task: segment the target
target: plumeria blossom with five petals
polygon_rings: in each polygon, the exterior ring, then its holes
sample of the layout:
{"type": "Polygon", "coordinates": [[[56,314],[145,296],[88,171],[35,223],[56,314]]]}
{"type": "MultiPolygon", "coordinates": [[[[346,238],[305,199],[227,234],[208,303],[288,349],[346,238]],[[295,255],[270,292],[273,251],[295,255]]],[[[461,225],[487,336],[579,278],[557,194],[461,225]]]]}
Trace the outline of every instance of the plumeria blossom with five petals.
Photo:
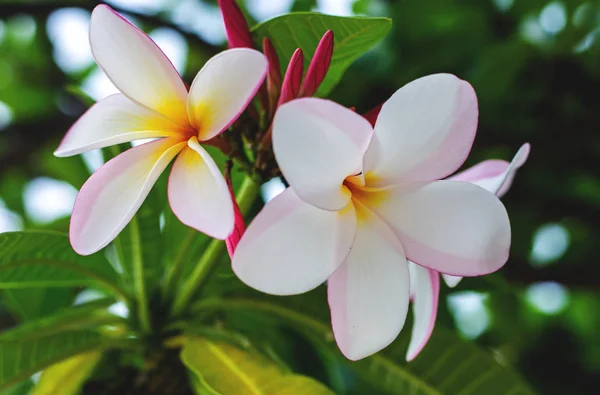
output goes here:
{"type": "Polygon", "coordinates": [[[234,229],[234,208],[226,182],[215,163],[201,144],[220,134],[234,122],[252,99],[265,78],[268,67],[266,58],[258,51],[246,48],[229,49],[211,58],[199,72],[188,90],[180,76],[166,56],[148,36],[105,5],[94,8],[90,24],[90,41],[92,52],[99,66],[121,92],[101,100],[89,109],[72,127],[54,154],[61,157],[75,155],[89,150],[142,139],[158,139],[130,149],[109,161],[91,176],[81,189],[76,199],[70,226],[70,239],[74,250],[83,255],[92,254],[109,244],[134,216],[160,175],[177,155],[169,177],[168,196],[172,210],[183,223],[218,239],[226,239],[234,229]]]}
{"type": "Polygon", "coordinates": [[[508,259],[511,232],[508,216],[503,205],[495,195],[472,183],[443,179],[455,172],[464,162],[471,148],[477,128],[478,110],[475,93],[468,83],[448,74],[437,74],[418,79],[401,88],[383,105],[374,128],[367,120],[349,109],[330,101],[313,98],[295,99],[281,106],[276,113],[273,125],[273,149],[281,170],[290,187],[267,204],[250,225],[237,247],[232,264],[237,277],[250,286],[269,294],[288,295],[306,292],[328,280],[328,295],[333,330],[338,347],[347,358],[357,360],[379,351],[394,340],[404,325],[409,305],[409,259],[419,265],[444,273],[461,276],[478,276],[498,270],[508,259]]]}
{"type": "MultiPolygon", "coordinates": [[[[425,346],[431,335],[434,327],[437,314],[440,280],[438,271],[421,266],[409,261],[410,283],[411,296],[414,319],[410,342],[405,359],[409,361],[413,360],[425,346]]],[[[451,177],[447,180],[470,182],[487,190],[500,198],[507,192],[511,185],[517,170],[524,165],[528,157],[530,150],[529,144],[524,144],[518,151],[511,162],[500,160],[489,160],[482,162],[451,177]]],[[[463,277],[441,274],[447,285],[454,288],[463,277]]]]}

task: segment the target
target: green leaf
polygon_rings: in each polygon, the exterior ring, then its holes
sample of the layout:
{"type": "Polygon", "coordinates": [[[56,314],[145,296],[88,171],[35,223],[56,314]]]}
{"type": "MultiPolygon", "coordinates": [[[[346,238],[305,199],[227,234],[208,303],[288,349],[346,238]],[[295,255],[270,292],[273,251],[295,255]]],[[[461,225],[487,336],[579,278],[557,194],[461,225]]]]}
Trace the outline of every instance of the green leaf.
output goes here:
{"type": "Polygon", "coordinates": [[[98,351],[94,351],[80,354],[50,366],[44,370],[41,377],[32,394],[33,395],[51,395],[55,394],[68,395],[76,395],[80,393],[81,388],[96,366],[102,357],[102,353],[98,351]]]}
{"type": "Polygon", "coordinates": [[[102,338],[98,333],[91,331],[69,331],[34,339],[28,339],[24,341],[0,341],[0,389],[4,389],[53,364],[77,354],[101,348],[102,344],[102,338]]]}
{"type": "Polygon", "coordinates": [[[45,316],[52,315],[58,310],[72,305],[77,290],[73,288],[24,288],[22,289],[4,289],[2,292],[5,302],[9,308],[20,321],[31,320],[45,316]]]}
{"type": "Polygon", "coordinates": [[[322,313],[326,306],[319,312],[314,311],[317,304],[310,301],[310,294],[275,299],[278,304],[274,304],[272,298],[268,301],[247,299],[204,300],[195,305],[206,312],[212,307],[231,313],[252,315],[260,322],[260,313],[279,320],[281,324],[305,334],[314,342],[329,349],[359,377],[370,383],[373,388],[386,393],[407,393],[427,395],[450,394],[468,395],[473,394],[499,395],[509,393],[528,395],[534,393],[518,374],[509,367],[501,363],[489,352],[482,349],[474,343],[461,340],[453,332],[438,325],[427,345],[416,360],[408,364],[405,359],[406,350],[410,337],[410,321],[397,340],[382,351],[366,359],[356,362],[351,362],[345,359],[338,350],[334,342],[328,315],[322,313]]]}
{"type": "Polygon", "coordinates": [[[99,286],[118,294],[124,294],[117,284],[118,278],[117,274],[102,254],[95,254],[91,256],[80,256],[73,251],[69,243],[68,237],[59,233],[43,231],[27,231],[25,232],[13,232],[0,234],[0,288],[60,287],[91,286],[99,286]]]}
{"type": "Polygon", "coordinates": [[[290,374],[282,370],[280,366],[257,354],[253,354],[224,342],[216,342],[203,338],[191,338],[185,343],[181,356],[183,362],[195,375],[198,393],[205,394],[222,394],[291,395],[327,395],[334,393],[322,384],[307,377],[290,374]]]}
{"type": "Polygon", "coordinates": [[[0,391],[0,395],[29,395],[31,390],[33,387],[33,383],[31,379],[27,379],[15,385],[2,391],[0,391]]]}
{"type": "Polygon", "coordinates": [[[346,17],[332,16],[308,12],[301,12],[279,16],[259,24],[251,29],[257,46],[261,49],[263,39],[268,38],[272,41],[278,54],[281,66],[284,72],[295,49],[300,47],[304,54],[306,71],[313,56],[319,41],[327,30],[332,30],[334,34],[334,50],[330,68],[323,82],[317,92],[317,96],[326,96],[341,78],[346,69],[358,58],[384,37],[390,29],[392,24],[391,19],[385,18],[361,17],[346,17]]]}
{"type": "Polygon", "coordinates": [[[77,306],[71,307],[58,312],[50,316],[27,322],[9,330],[0,333],[0,342],[17,341],[23,341],[31,339],[36,339],[56,334],[62,332],[74,330],[80,330],[106,324],[112,324],[121,322],[122,318],[112,315],[105,308],[114,302],[110,299],[102,299],[77,306]]]}
{"type": "Polygon", "coordinates": [[[415,360],[409,364],[404,361],[408,339],[407,333],[400,339],[382,352],[381,358],[370,358],[353,366],[357,373],[370,371],[369,377],[380,384],[380,388],[386,390],[402,391],[403,376],[398,374],[398,369],[403,365],[430,387],[435,389],[440,394],[474,395],[481,394],[491,395],[516,394],[524,395],[534,393],[518,374],[499,359],[489,352],[481,348],[474,343],[462,340],[452,331],[438,325],[435,329],[427,345],[415,360]]]}

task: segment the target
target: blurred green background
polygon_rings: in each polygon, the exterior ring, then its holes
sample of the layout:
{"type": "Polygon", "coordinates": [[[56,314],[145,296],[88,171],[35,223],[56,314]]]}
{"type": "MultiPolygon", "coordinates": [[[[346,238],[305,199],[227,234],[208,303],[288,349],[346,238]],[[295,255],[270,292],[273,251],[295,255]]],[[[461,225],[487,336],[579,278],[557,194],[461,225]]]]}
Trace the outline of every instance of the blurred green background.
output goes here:
{"type": "MultiPolygon", "coordinates": [[[[350,68],[332,95],[332,99],[363,112],[380,103],[402,85],[418,77],[437,72],[451,72],[472,83],[478,95],[480,108],[479,131],[467,166],[488,158],[510,159],[522,143],[531,142],[533,152],[504,200],[512,220],[513,240],[511,259],[499,273],[482,278],[465,279],[455,290],[442,286],[438,325],[453,327],[464,337],[493,350],[499,359],[515,366],[540,394],[593,394],[600,385],[600,177],[600,5],[598,1],[488,0],[248,0],[241,2],[250,18],[258,22],[285,12],[316,10],[329,14],[386,16],[393,18],[393,29],[387,38],[350,68]]],[[[66,229],[76,192],[91,172],[103,162],[100,151],[69,159],[56,159],[51,154],[68,128],[92,102],[116,91],[93,63],[87,40],[89,14],[97,2],[80,0],[34,1],[0,1],[0,232],[36,228],[66,229]]],[[[188,0],[121,0],[107,2],[146,30],[171,58],[188,83],[206,60],[227,45],[220,13],[214,1],[188,0]]],[[[17,321],[52,312],[58,306],[70,304],[76,295],[61,289],[49,291],[2,291],[0,325],[5,328],[17,321]]]]}

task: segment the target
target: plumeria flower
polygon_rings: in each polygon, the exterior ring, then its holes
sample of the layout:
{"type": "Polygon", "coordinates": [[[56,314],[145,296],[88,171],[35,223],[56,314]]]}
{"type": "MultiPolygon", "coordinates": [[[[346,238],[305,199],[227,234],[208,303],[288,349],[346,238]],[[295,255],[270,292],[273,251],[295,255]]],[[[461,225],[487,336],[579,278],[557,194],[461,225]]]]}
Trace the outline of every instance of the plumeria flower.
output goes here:
{"type": "Polygon", "coordinates": [[[278,109],[274,119],[273,146],[276,158],[290,187],[268,203],[250,225],[239,243],[233,259],[233,270],[243,282],[263,292],[279,295],[290,295],[309,291],[328,279],[328,294],[333,330],[337,344],[347,359],[358,360],[379,351],[394,340],[404,325],[409,303],[409,268],[407,258],[421,266],[452,275],[477,276],[498,270],[507,261],[510,243],[510,224],[505,208],[495,195],[478,186],[462,181],[443,180],[463,164],[471,148],[476,131],[478,112],[475,93],[468,83],[448,74],[437,74],[415,80],[397,91],[383,106],[374,129],[368,121],[351,110],[330,101],[313,98],[292,100],[278,109]]]}
{"type": "MultiPolygon", "coordinates": [[[[427,343],[432,333],[436,319],[439,294],[439,272],[416,264],[409,261],[411,300],[412,298],[414,319],[411,338],[406,357],[409,362],[417,356],[427,343]]],[[[479,186],[500,197],[506,193],[511,185],[517,170],[525,164],[530,151],[530,144],[524,144],[510,163],[502,160],[487,160],[449,178],[449,180],[469,182],[479,186]]],[[[454,287],[459,283],[462,277],[442,274],[447,286],[454,287]]]]}
{"type": "Polygon", "coordinates": [[[234,213],[232,201],[225,181],[216,164],[201,144],[220,134],[236,120],[255,94],[265,77],[267,70],[267,60],[259,51],[243,48],[227,50],[211,58],[199,72],[188,90],[170,61],[149,37],[105,5],[100,5],[93,10],[90,26],[90,41],[93,54],[98,64],[121,93],[107,97],[94,105],[71,128],[55,153],[56,156],[70,156],[94,149],[141,139],[159,138],[131,149],[109,161],[89,178],[80,191],[75,203],[70,228],[70,239],[74,250],[83,255],[92,254],[110,243],[129,222],[141,205],[159,176],[177,155],[169,177],[168,196],[172,210],[183,223],[218,239],[224,239],[233,231],[234,213]]]}

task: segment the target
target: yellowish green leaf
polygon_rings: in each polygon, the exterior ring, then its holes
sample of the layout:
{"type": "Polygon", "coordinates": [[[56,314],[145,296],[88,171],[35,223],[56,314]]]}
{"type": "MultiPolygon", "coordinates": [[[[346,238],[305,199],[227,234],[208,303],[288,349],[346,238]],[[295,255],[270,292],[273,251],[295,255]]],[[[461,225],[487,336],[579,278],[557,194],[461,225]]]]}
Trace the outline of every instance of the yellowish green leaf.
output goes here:
{"type": "Polygon", "coordinates": [[[102,353],[98,351],[83,353],[62,361],[51,366],[44,370],[39,381],[34,390],[32,395],[51,395],[55,394],[70,395],[75,395],[79,393],[84,383],[91,374],[102,356],[102,353]]]}
{"type": "Polygon", "coordinates": [[[196,391],[200,394],[272,395],[333,395],[332,391],[322,384],[310,378],[292,374],[283,370],[280,366],[260,355],[246,351],[225,342],[216,342],[203,338],[191,338],[185,343],[181,356],[183,363],[194,373],[196,391]]]}

